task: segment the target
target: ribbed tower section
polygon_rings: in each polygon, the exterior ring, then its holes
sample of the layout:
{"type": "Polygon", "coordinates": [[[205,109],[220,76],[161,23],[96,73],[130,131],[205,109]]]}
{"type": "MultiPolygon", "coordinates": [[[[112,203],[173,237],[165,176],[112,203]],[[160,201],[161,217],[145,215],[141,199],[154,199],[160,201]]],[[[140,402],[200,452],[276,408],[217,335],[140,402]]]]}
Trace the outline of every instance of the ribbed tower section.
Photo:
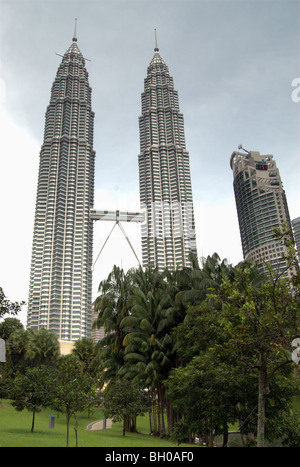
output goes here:
{"type": "Polygon", "coordinates": [[[29,329],[47,328],[54,331],[61,340],[75,341],[90,334],[91,327],[92,275],[91,271],[93,239],[93,224],[90,219],[89,210],[93,206],[95,153],[93,147],[94,114],[91,107],[91,93],[84,59],[77,45],[77,39],[75,36],[71,45],[64,55],[53,83],[50,102],[46,112],[44,140],[41,148],[36,202],[29,295],[27,325],[29,329]]]}
{"type": "MultiPolygon", "coordinates": [[[[292,233],[291,224],[287,201],[280,174],[272,154],[262,155],[256,151],[248,151],[244,152],[234,151],[231,156],[230,165],[233,172],[233,182],[239,226],[244,259],[254,262],[263,272],[266,268],[266,264],[270,264],[277,273],[284,274],[287,268],[287,263],[285,257],[289,252],[282,241],[274,237],[274,228],[278,228],[286,224],[292,233]]],[[[290,269],[287,273],[289,275],[294,274],[294,270],[290,269]]]]}
{"type": "Polygon", "coordinates": [[[190,171],[189,154],[186,149],[184,129],[184,120],[179,108],[178,93],[174,88],[173,79],[170,75],[168,67],[160,55],[156,44],[153,57],[148,67],[147,76],[144,81],[144,91],[141,98],[141,115],[139,119],[140,139],[139,170],[141,208],[145,210],[146,219],[142,227],[142,258],[144,267],[152,265],[161,270],[165,268],[172,270],[190,265],[189,256],[190,251],[196,254],[196,243],[192,191],[190,171]]]}

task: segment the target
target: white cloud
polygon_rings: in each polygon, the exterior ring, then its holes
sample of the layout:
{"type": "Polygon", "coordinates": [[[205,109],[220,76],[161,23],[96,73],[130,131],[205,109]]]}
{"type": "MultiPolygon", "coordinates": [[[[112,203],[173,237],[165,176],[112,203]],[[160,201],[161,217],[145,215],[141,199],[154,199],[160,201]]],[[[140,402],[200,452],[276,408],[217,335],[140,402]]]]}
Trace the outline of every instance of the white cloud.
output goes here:
{"type": "Polygon", "coordinates": [[[240,237],[235,205],[231,198],[208,204],[199,201],[195,203],[195,215],[198,257],[206,257],[216,252],[220,257],[221,260],[226,259],[233,264],[236,264],[243,259],[240,237]]]}

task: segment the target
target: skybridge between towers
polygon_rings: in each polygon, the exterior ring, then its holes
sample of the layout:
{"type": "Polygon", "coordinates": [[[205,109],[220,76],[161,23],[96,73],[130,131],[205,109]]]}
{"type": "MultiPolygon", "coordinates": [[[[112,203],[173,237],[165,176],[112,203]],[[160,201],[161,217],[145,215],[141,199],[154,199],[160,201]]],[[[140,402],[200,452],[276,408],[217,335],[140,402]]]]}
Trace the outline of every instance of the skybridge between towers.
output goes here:
{"type": "Polygon", "coordinates": [[[100,210],[93,208],[90,211],[90,219],[94,221],[106,221],[115,222],[111,230],[99,252],[99,253],[92,267],[93,272],[96,263],[103,250],[113,231],[116,226],[118,225],[120,229],[128,243],[136,258],[140,266],[142,266],[138,257],[121,223],[122,222],[131,222],[140,223],[144,222],[145,218],[145,213],[142,211],[132,211],[110,210],[100,210]]]}
{"type": "Polygon", "coordinates": [[[116,223],[123,222],[135,222],[140,223],[145,220],[145,216],[144,212],[140,211],[131,211],[109,210],[99,210],[92,208],[90,214],[91,220],[98,221],[96,220],[109,221],[115,221],[116,223]]]}

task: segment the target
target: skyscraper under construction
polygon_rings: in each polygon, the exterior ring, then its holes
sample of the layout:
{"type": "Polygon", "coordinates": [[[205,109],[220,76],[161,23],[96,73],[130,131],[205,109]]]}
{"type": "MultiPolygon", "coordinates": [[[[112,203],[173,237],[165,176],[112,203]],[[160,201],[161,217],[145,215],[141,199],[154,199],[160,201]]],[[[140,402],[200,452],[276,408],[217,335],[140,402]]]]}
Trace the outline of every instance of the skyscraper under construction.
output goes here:
{"type": "Polygon", "coordinates": [[[63,56],[52,87],[50,102],[46,112],[44,139],[40,153],[39,169],[34,228],[31,267],[27,323],[29,329],[47,328],[54,331],[61,340],[73,341],[90,335],[91,326],[92,276],[91,272],[93,239],[93,224],[90,218],[90,208],[93,207],[95,154],[93,147],[94,114],[91,105],[91,92],[84,57],[77,46],[76,27],[71,45],[63,56]]]}
{"type": "Polygon", "coordinates": [[[142,258],[144,266],[156,266],[160,269],[167,268],[171,270],[188,266],[190,252],[196,253],[196,243],[189,154],[186,148],[183,115],[180,111],[178,97],[178,93],[174,88],[173,79],[170,75],[168,67],[160,55],[155,35],[155,44],[154,55],[148,67],[141,100],[142,113],[139,119],[140,137],[139,172],[141,208],[145,210],[145,221],[142,226],[142,258]]]}

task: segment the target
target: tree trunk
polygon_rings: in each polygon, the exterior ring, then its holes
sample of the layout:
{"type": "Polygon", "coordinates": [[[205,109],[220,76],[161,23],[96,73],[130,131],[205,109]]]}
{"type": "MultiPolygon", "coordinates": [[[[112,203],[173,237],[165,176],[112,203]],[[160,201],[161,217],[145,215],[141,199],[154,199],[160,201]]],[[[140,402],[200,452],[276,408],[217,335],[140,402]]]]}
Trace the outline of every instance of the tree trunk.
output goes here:
{"type": "Polygon", "coordinates": [[[129,432],[130,430],[130,419],[129,417],[125,417],[123,420],[123,426],[125,427],[125,431],[129,432]]]}
{"type": "Polygon", "coordinates": [[[157,418],[157,424],[158,434],[161,435],[161,424],[160,407],[160,403],[158,389],[157,390],[156,406],[157,418]]]}
{"type": "Polygon", "coordinates": [[[34,409],[33,414],[32,421],[31,432],[35,431],[34,430],[35,418],[35,411],[34,409]]]}
{"type": "Polygon", "coordinates": [[[153,435],[157,435],[158,431],[157,422],[157,413],[156,409],[157,399],[156,392],[155,388],[153,389],[152,390],[152,405],[153,423],[153,435]]]}
{"type": "Polygon", "coordinates": [[[75,418],[75,423],[74,427],[75,435],[76,443],[76,447],[78,447],[78,418],[76,414],[74,414],[75,418]]]}
{"type": "Polygon", "coordinates": [[[125,431],[130,432],[136,432],[136,417],[127,417],[124,419],[125,427],[125,431]]]}
{"type": "Polygon", "coordinates": [[[266,366],[263,355],[260,360],[261,360],[259,370],[259,382],[258,387],[259,385],[258,398],[258,411],[257,432],[257,447],[264,447],[265,437],[265,398],[269,391],[266,366]]]}
{"type": "Polygon", "coordinates": [[[164,391],[163,386],[159,381],[158,386],[158,399],[160,418],[161,419],[160,426],[160,433],[159,433],[161,437],[165,434],[165,429],[164,410],[164,391]]]}
{"type": "Polygon", "coordinates": [[[229,437],[228,432],[228,428],[227,423],[224,424],[223,439],[223,447],[227,447],[228,445],[228,441],[229,437]]]}
{"type": "Polygon", "coordinates": [[[67,428],[67,443],[66,447],[69,447],[69,427],[71,415],[68,410],[66,414],[67,428]]]}
{"type": "Polygon", "coordinates": [[[212,430],[210,430],[208,437],[208,445],[209,447],[213,447],[214,445],[214,434],[212,430]]]}
{"type": "Polygon", "coordinates": [[[130,431],[133,432],[137,432],[136,426],[136,422],[137,418],[136,416],[131,418],[130,431]]]}
{"type": "Polygon", "coordinates": [[[168,432],[171,437],[173,433],[174,423],[174,410],[172,404],[172,400],[169,396],[166,400],[167,417],[168,427],[168,432]]]}
{"type": "Polygon", "coordinates": [[[149,421],[150,433],[151,435],[153,431],[152,424],[152,402],[149,402],[149,421]]]}

